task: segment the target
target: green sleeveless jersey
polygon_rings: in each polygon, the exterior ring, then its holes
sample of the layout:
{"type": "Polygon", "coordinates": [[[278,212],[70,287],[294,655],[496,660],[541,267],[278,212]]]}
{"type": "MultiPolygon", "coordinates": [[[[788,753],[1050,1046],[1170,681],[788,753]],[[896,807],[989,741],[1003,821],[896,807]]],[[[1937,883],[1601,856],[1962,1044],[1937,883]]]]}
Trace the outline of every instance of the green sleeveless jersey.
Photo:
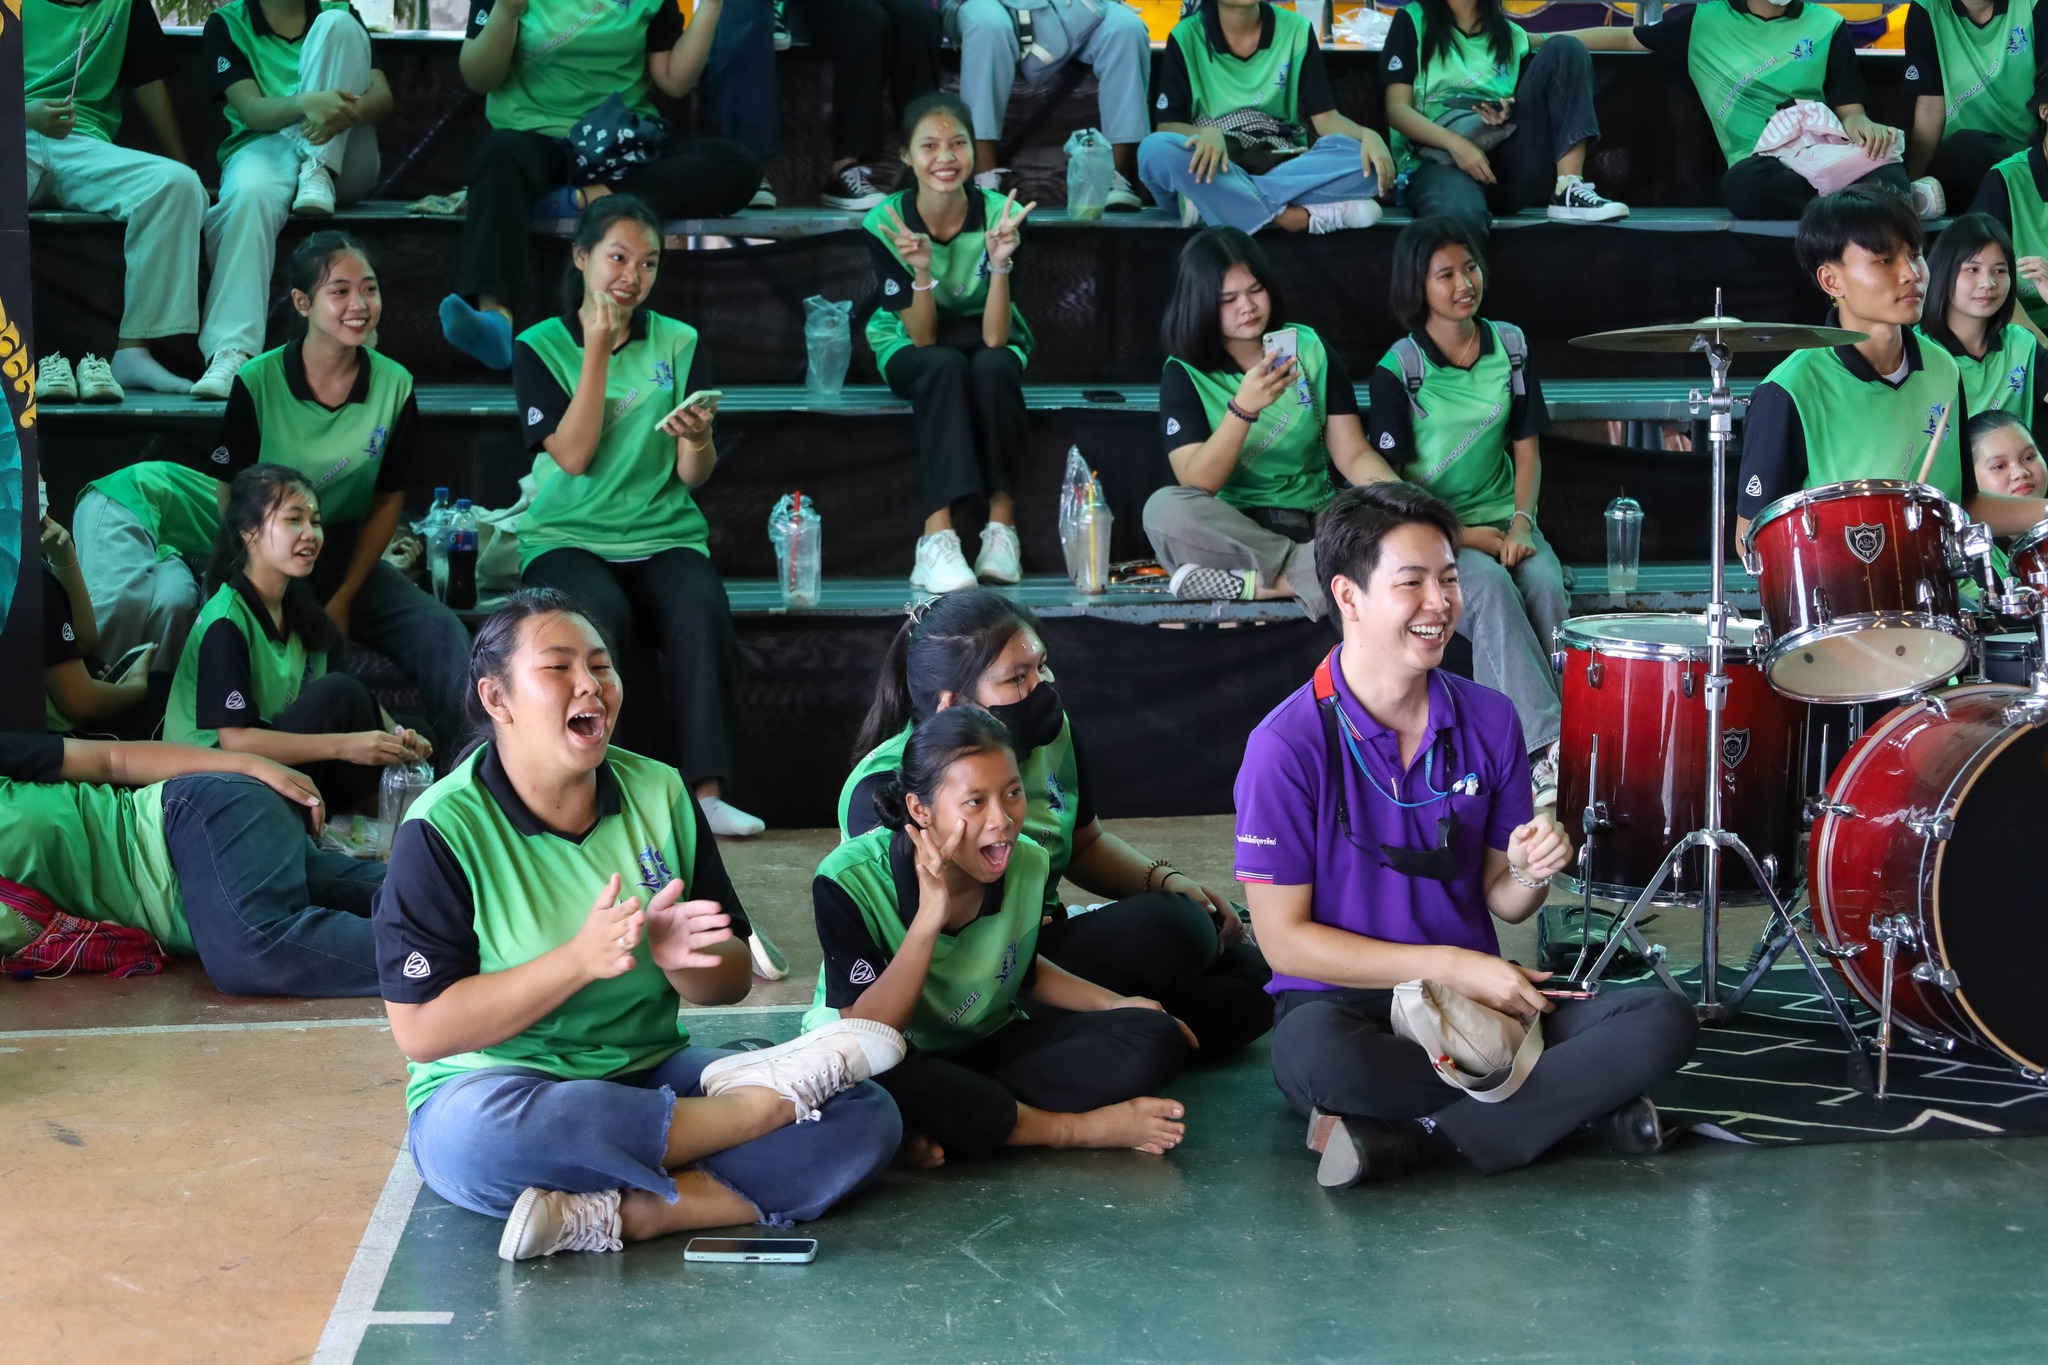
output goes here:
{"type": "Polygon", "coordinates": [[[2030,110],[2036,70],[2032,34],[2033,0],[2012,0],[2006,11],[1981,28],[1959,13],[1951,0],[1922,0],[1934,35],[1942,79],[1946,135],[1962,131],[1991,132],[2020,147],[2038,142],[2040,136],[2030,110]]]}
{"type": "Polygon", "coordinates": [[[274,624],[232,583],[222,585],[201,610],[187,638],[173,681],[163,727],[166,741],[209,747],[217,746],[217,730],[199,728],[197,717],[200,654],[204,639],[213,628],[232,629],[243,637],[247,646],[254,697],[244,698],[251,728],[267,721],[293,704],[306,682],[324,675],[328,668],[325,652],[309,652],[301,636],[280,637],[274,624]]]}
{"type": "MultiPolygon", "coordinates": [[[[987,224],[1001,213],[1006,196],[970,186],[967,192],[979,198],[972,202],[963,228],[949,243],[931,242],[932,297],[939,321],[980,318],[987,303],[990,277],[985,245],[987,224]]],[[[900,350],[913,344],[900,315],[912,305],[912,271],[894,250],[889,214],[894,214],[915,231],[927,231],[916,211],[916,191],[913,187],[894,194],[866,214],[862,226],[882,247],[902,275],[883,272],[880,303],[866,325],[865,334],[880,369],[900,350]]],[[[1034,342],[1032,333],[1016,303],[1013,286],[1008,349],[1027,365],[1034,342]]]]}
{"type": "MultiPolygon", "coordinates": [[[[1940,346],[1920,345],[1909,332],[1906,345],[1916,347],[1923,362],[1895,389],[1887,383],[1865,381],[1850,372],[1831,348],[1796,352],[1777,365],[1766,379],[1786,389],[1799,413],[1807,454],[1806,488],[1859,479],[1915,479],[1944,407],[1957,401],[1960,374],[1954,359],[1940,346]]],[[[1952,416],[1926,482],[1954,502],[1962,499],[1961,432],[1965,421],[1952,416]]]]}
{"type": "MultiPolygon", "coordinates": [[[[1025,1015],[1017,1000],[1036,953],[1047,873],[1046,853],[1026,835],[1017,839],[1003,880],[1000,910],[983,915],[952,933],[941,933],[906,1035],[921,1050],[942,1054],[970,1046],[1025,1015]]],[[[818,868],[817,875],[836,884],[852,899],[875,943],[892,956],[901,948],[916,907],[901,907],[890,864],[890,847],[896,832],[880,826],[837,847],[818,868]]],[[[807,1032],[839,1017],[827,1004],[823,966],[811,1005],[802,1022],[807,1032]]],[[[877,977],[887,964],[871,964],[877,977]]]]}
{"type": "Polygon", "coordinates": [[[1766,22],[1738,4],[1711,0],[1694,6],[1687,68],[1730,166],[1750,156],[1769,119],[1785,103],[1796,100],[1823,101],[1829,44],[1844,21],[1837,12],[1817,3],[1804,3],[1797,12],[1766,22]]]}
{"type": "MultiPolygon", "coordinates": [[[[2031,428],[2039,399],[2036,377],[2039,343],[2032,333],[2015,323],[2009,323],[1998,338],[1998,343],[1980,359],[1964,353],[1950,352],[1961,374],[1969,418],[1993,409],[2009,412],[2031,428]]],[[[1918,328],[1924,349],[1945,350],[1918,328]]]]}
{"type": "MultiPolygon", "coordinates": [[[[1412,428],[1415,457],[1401,472],[1403,477],[1424,487],[1449,504],[1465,525],[1491,525],[1511,518],[1515,509],[1515,475],[1509,429],[1514,374],[1508,348],[1496,323],[1482,319],[1492,338],[1469,369],[1434,364],[1420,347],[1415,348],[1423,369],[1422,386],[1413,396],[1412,428]]],[[[1399,353],[1400,345],[1416,346],[1412,339],[1405,339],[1380,359],[1379,367],[1405,379],[1399,353]]]]}
{"type": "MultiPolygon", "coordinates": [[[[485,113],[491,127],[564,137],[582,117],[615,93],[633,110],[643,115],[655,114],[647,65],[649,25],[677,0],[532,0],[519,22],[511,70],[504,82],[486,96],[485,113]]],[[[470,36],[482,30],[481,19],[471,20],[470,36]]]]}
{"type": "Polygon", "coordinates": [[[209,555],[220,523],[217,479],[171,461],[142,461],[88,484],[86,491],[96,491],[132,514],[154,541],[158,561],[179,557],[202,560],[209,555]]]}
{"type": "Polygon", "coordinates": [[[369,516],[390,437],[413,394],[413,378],[404,367],[367,346],[358,349],[358,365],[369,365],[369,379],[363,398],[330,410],[315,398],[294,395],[286,373],[286,350],[302,344],[295,340],[247,361],[236,376],[251,396],[261,440],[256,459],[288,466],[305,475],[319,495],[321,518],[329,527],[358,525],[369,516]]]}
{"type": "MultiPolygon", "coordinates": [[[[519,529],[522,570],[541,554],[556,548],[581,548],[603,558],[621,560],[649,557],[672,548],[689,548],[708,555],[708,524],[689,487],[676,475],[677,441],[658,428],[684,395],[676,393],[677,376],[689,376],[699,334],[685,323],[648,311],[646,332],[612,355],[607,372],[605,415],[595,457],[581,475],[569,475],[544,449],[536,452],[533,465],[534,497],[519,529]]],[[[580,379],[584,348],[559,316],[535,325],[519,335],[565,393],[574,393],[580,379]]]]}
{"type": "MultiPolygon", "coordinates": [[[[163,829],[162,783],[135,790],[63,781],[45,783],[0,779],[0,866],[7,878],[45,894],[62,909],[81,918],[139,928],[152,935],[167,952],[190,957],[196,952],[183,908],[182,888],[172,864],[163,829]]],[[[35,931],[19,916],[0,906],[0,957],[17,951],[33,939],[35,931]]]]}
{"type": "Polygon", "coordinates": [[[1214,119],[1237,110],[1254,109],[1284,123],[1297,124],[1304,122],[1299,108],[1299,85],[1302,67],[1312,35],[1312,27],[1300,13],[1269,5],[1274,24],[1272,42],[1243,59],[1228,51],[1218,52],[1210,46],[1200,11],[1178,22],[1168,38],[1181,51],[1190,84],[1192,111],[1196,118],[1214,119]]]}
{"type": "MultiPolygon", "coordinates": [[[[2021,257],[2048,254],[2048,206],[2037,192],[2029,164],[2029,151],[2022,150],[1996,164],[1992,171],[2003,178],[2010,206],[2011,230],[2016,254],[2021,257]]],[[[2015,272],[2014,285],[2021,305],[2036,324],[2048,326],[2048,304],[2032,281],[2015,272]]]]}
{"type": "MultiPolygon", "coordinates": [[[[1327,415],[1327,352],[1318,335],[1308,326],[1296,324],[1298,351],[1308,402],[1304,404],[1301,384],[1262,409],[1246,435],[1236,465],[1217,494],[1220,501],[1237,508],[1286,508],[1317,512],[1336,495],[1325,434],[1327,415]]],[[[1168,364],[1179,366],[1192,381],[1212,430],[1221,425],[1244,377],[1242,373],[1202,372],[1183,361],[1169,356],[1168,364]]]]}
{"type": "Polygon", "coordinates": [[[16,11],[22,24],[24,99],[60,101],[72,95],[74,70],[76,66],[75,122],[72,134],[112,143],[123,118],[121,71],[125,59],[131,0],[93,0],[81,5],[56,3],[52,0],[24,0],[16,11]]]}
{"type": "MultiPolygon", "coordinates": [[[[256,24],[261,0],[237,0],[215,12],[209,22],[217,20],[225,26],[234,44],[246,58],[262,96],[270,98],[290,98],[300,92],[299,64],[304,39],[286,39],[271,31],[266,21],[260,31],[256,24]]],[[[268,133],[248,128],[231,102],[223,100],[223,111],[230,130],[218,149],[219,162],[224,165],[236,150],[268,133]]],[[[335,11],[351,12],[350,0],[318,0],[319,14],[335,11]]]]}
{"type": "MultiPolygon", "coordinates": [[[[1531,49],[1526,30],[1510,21],[1512,52],[1508,63],[1499,62],[1486,36],[1468,36],[1452,25],[1448,44],[1432,54],[1428,62],[1413,74],[1413,103],[1417,112],[1434,123],[1450,110],[1452,97],[1469,97],[1492,102],[1513,97],[1521,68],[1531,49]]],[[[1399,170],[1413,167],[1416,157],[1414,146],[1397,130],[1392,131],[1390,147],[1399,170]]],[[[1414,27],[1419,55],[1425,30],[1422,6],[1410,3],[1404,10],[1414,27]]]]}

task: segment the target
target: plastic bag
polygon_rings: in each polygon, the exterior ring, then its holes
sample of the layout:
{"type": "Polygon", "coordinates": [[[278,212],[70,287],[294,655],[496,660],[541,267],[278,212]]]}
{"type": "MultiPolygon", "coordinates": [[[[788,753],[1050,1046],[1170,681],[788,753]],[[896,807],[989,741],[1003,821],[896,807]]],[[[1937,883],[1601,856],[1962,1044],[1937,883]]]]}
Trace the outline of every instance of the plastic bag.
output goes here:
{"type": "Polygon", "coordinates": [[[811,296],[804,301],[806,313],[805,336],[808,357],[806,387],[811,394],[826,397],[836,396],[842,390],[851,359],[850,318],[853,305],[851,301],[833,301],[821,296],[811,296]]]}
{"type": "Polygon", "coordinates": [[[1093,221],[1102,218],[1113,182],[1114,169],[1111,147],[1100,131],[1091,128],[1080,130],[1071,135],[1064,147],[1068,160],[1067,177],[1067,212],[1070,219],[1078,221],[1093,221]]]}
{"type": "Polygon", "coordinates": [[[1391,30],[1391,16],[1381,13],[1369,6],[1349,11],[1334,21],[1333,34],[1335,41],[1356,44],[1370,51],[1381,51],[1391,30]]]}
{"type": "Polygon", "coordinates": [[[1077,447],[1071,445],[1063,474],[1058,515],[1058,529],[1063,548],[1071,547],[1080,509],[1090,501],[1093,475],[1077,447]]]}
{"type": "Polygon", "coordinates": [[[777,553],[778,577],[785,607],[809,608],[817,605],[821,567],[821,518],[814,501],[808,499],[799,490],[780,499],[771,511],[768,523],[768,533],[777,553]]]}
{"type": "Polygon", "coordinates": [[[1059,527],[1068,576],[1084,593],[1099,593],[1106,590],[1113,519],[1097,476],[1088,468],[1076,447],[1071,447],[1062,486],[1059,527]]]}

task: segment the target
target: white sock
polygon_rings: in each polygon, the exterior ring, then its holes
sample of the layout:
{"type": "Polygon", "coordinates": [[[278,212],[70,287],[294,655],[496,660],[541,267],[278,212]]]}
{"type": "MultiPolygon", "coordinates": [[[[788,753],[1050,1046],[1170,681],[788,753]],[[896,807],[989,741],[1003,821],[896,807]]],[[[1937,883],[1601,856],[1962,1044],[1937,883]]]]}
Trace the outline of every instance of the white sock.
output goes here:
{"type": "Polygon", "coordinates": [[[178,377],[156,361],[146,345],[115,349],[110,362],[114,381],[124,389],[166,392],[187,392],[194,381],[178,377]]]}
{"type": "Polygon", "coordinates": [[[698,797],[698,803],[705,816],[707,825],[715,835],[744,838],[757,836],[765,831],[766,823],[715,796],[698,797]]]}
{"type": "Polygon", "coordinates": [[[1554,187],[1554,194],[1562,195],[1569,185],[1582,179],[1580,175],[1574,173],[1556,176],[1554,187]]]}

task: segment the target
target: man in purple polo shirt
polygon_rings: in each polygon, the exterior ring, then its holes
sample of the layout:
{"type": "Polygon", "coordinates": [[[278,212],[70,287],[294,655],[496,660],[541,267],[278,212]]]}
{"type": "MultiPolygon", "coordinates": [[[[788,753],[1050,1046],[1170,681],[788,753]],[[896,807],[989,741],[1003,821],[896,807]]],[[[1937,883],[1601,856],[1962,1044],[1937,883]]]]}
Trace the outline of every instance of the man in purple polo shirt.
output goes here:
{"type": "Polygon", "coordinates": [[[1690,1057],[1697,1027],[1691,1004],[1665,989],[1611,990],[1584,1001],[1555,1002],[1539,992],[1548,975],[1501,959],[1492,918],[1516,924],[1541,908],[1551,876],[1567,866],[1572,850],[1559,825],[1534,810],[1522,727],[1507,697],[1438,668],[1462,607],[1457,578],[1458,521],[1447,505],[1413,484],[1384,482],[1344,491],[1317,519],[1315,565],[1343,639],[1314,679],[1273,710],[1250,736],[1236,786],[1236,877],[1245,884],[1257,937],[1273,970],[1275,1080],[1292,1105],[1310,1119],[1310,1148],[1323,1153],[1318,1179],[1326,1187],[1397,1175],[1423,1157],[1460,1160],[1487,1173],[1519,1167],[1582,1127],[1617,1151],[1650,1152],[1661,1141],[1656,1111],[1643,1093],[1690,1057]],[[1523,1087],[1504,1103],[1480,1104],[1438,1079],[1423,1048],[1390,1031],[1392,987],[1410,979],[1435,979],[1496,1010],[1544,1019],[1545,1051],[1523,1087]]]}

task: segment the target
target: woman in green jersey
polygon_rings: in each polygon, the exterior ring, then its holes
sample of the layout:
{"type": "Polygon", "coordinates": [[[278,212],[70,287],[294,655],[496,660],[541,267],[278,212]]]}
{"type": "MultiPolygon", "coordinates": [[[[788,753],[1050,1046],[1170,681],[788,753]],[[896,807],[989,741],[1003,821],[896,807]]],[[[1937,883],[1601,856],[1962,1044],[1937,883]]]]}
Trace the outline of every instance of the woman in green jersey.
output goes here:
{"type": "Polygon", "coordinates": [[[638,748],[675,752],[717,835],[746,837],[763,832],[763,822],[721,799],[723,783],[731,777],[731,710],[737,651],[726,591],[708,555],[708,524],[691,491],[711,477],[717,463],[709,369],[695,328],[647,308],[661,262],[661,225],[647,203],[626,194],[593,202],[578,218],[571,268],[563,276],[560,314],[523,332],[514,347],[514,388],[527,447],[534,452],[534,498],[519,527],[522,576],[527,585],[556,587],[581,602],[618,653],[621,675],[650,685],[662,677],[661,699],[629,733],[638,748]]]}
{"type": "Polygon", "coordinates": [[[1011,279],[1023,221],[1033,208],[973,183],[972,117],[958,97],[936,92],[914,100],[903,114],[903,156],[911,183],[871,210],[862,221],[878,283],[877,303],[865,331],[889,391],[912,403],[917,443],[922,534],[916,545],[911,584],[934,594],[972,588],[979,579],[1006,584],[1020,581],[1021,565],[1012,488],[1026,433],[1023,376],[1033,345],[1032,332],[1012,300],[1011,279]],[[955,505],[986,499],[987,516],[975,565],[968,567],[954,523],[955,505]]]}
{"type": "Polygon", "coordinates": [[[509,1261],[563,1251],[618,1251],[624,1243],[684,1230],[757,1222],[783,1227],[816,1217],[886,1168],[903,1132],[894,1104],[866,1079],[901,1060],[905,1042],[893,1026],[855,1019],[766,1051],[726,1055],[692,1044],[678,1007],[733,1004],[749,991],[748,922],[702,813],[675,769],[610,745],[625,693],[597,627],[560,593],[522,591],[478,630],[474,659],[476,709],[484,741],[415,804],[399,831],[374,916],[378,964],[394,1040],[408,1058],[409,1149],[425,1182],[452,1204],[507,1221],[498,1252],[509,1261]]]}
{"type": "Polygon", "coordinates": [[[1236,228],[1212,228],[1194,236],[1181,251],[1174,291],[1160,329],[1167,357],[1159,385],[1162,441],[1177,482],[1152,493],[1144,509],[1145,529],[1177,596],[1188,599],[1297,599],[1313,620],[1327,611],[1313,562],[1313,517],[1337,494],[1331,467],[1352,485],[1396,476],[1367,443],[1349,370],[1312,328],[1292,322],[1266,254],[1252,238],[1236,228]]]}
{"type": "Polygon", "coordinates": [[[202,38],[212,91],[224,104],[229,136],[219,145],[220,193],[203,226],[211,277],[199,348],[210,364],[191,392],[202,398],[225,399],[240,367],[263,349],[269,287],[278,236],[290,214],[325,215],[367,196],[377,183],[380,161],[374,126],[390,115],[394,99],[385,75],[374,67],[369,32],[346,0],[233,0],[207,17],[202,38]]]}
{"type": "Polygon", "coordinates": [[[914,1046],[903,1062],[880,1079],[902,1110],[908,1164],[935,1167],[949,1158],[983,1158],[1010,1146],[1126,1147],[1161,1155],[1183,1140],[1183,1106],[1154,1095],[1178,1073],[1195,1038],[1155,1000],[1116,993],[1072,974],[1040,953],[1040,913],[1056,880],[1045,850],[1026,834],[1027,800],[1010,731],[978,706],[962,704],[921,723],[903,746],[900,765],[872,799],[881,826],[841,845],[821,864],[812,888],[824,964],[807,1027],[821,1028],[831,1020],[871,1021],[905,1032],[914,1046]]]}
{"type": "Polygon", "coordinates": [[[197,573],[210,553],[219,526],[219,482],[212,476],[170,461],[141,461],[91,483],[79,495],[73,519],[83,580],[94,604],[103,655],[116,659],[145,642],[158,645],[156,667],[173,670],[201,601],[197,573]]]}
{"type": "Polygon", "coordinates": [[[959,704],[983,707],[1010,728],[1028,798],[1024,830],[1049,860],[1038,949],[1067,971],[1118,992],[1159,999],[1195,1032],[1206,1060],[1226,1056],[1270,1029],[1269,969],[1255,946],[1246,941],[1228,889],[1203,885],[1159,858],[1149,858],[1103,826],[1097,816],[1094,779],[1081,739],[1050,673],[1041,626],[1031,612],[993,588],[945,596],[914,611],[891,644],[856,749],[856,766],[841,790],[841,836],[859,836],[877,825],[875,793],[902,764],[905,746],[918,729],[959,704]],[[1059,894],[1061,878],[1111,903],[1071,914],[1059,894]]]}
{"type": "Polygon", "coordinates": [[[359,679],[329,670],[329,659],[340,640],[308,583],[324,544],[319,500],[305,476],[283,466],[262,463],[240,473],[232,483],[206,581],[210,592],[176,669],[164,731],[169,740],[251,753],[308,771],[339,809],[365,808],[375,797],[384,766],[431,757],[431,744],[413,732],[394,725],[359,679]]]}
{"type": "Polygon", "coordinates": [[[1941,206],[1969,204],[1993,165],[2035,141],[2036,132],[2029,104],[2039,60],[2033,33],[2034,0],[1936,0],[1907,4],[1904,32],[1907,89],[1915,98],[1906,154],[1908,170],[1918,184],[1929,182],[1941,192],[1941,206]]]}
{"type": "Polygon", "coordinates": [[[1474,679],[1507,695],[1515,705],[1529,749],[1538,804],[1555,793],[1555,764],[1549,752],[1561,729],[1561,700],[1547,645],[1571,611],[1562,565],[1536,525],[1542,473],[1539,441],[1548,417],[1522,329],[1481,317],[1488,278],[1478,239],[1462,221],[1439,216],[1413,221],[1398,237],[1390,272],[1390,308],[1407,333],[1381,360],[1372,375],[1370,442],[1404,477],[1447,502],[1462,523],[1457,565],[1464,607],[1456,629],[1473,642],[1474,679]]]}
{"type": "Polygon", "coordinates": [[[1936,239],[1927,259],[1928,285],[1919,332],[1947,349],[1960,368],[1969,418],[1990,410],[2005,410],[2030,426],[2042,397],[2038,386],[2039,344],[2036,333],[2015,321],[2016,301],[2013,245],[2006,231],[1989,215],[1975,213],[1958,216],[1936,239]]]}
{"type": "Polygon", "coordinates": [[[2048,326],[2048,266],[2048,68],[2038,75],[2027,107],[2033,112],[2038,130],[2027,149],[1999,161],[1985,177],[1971,207],[1974,212],[1987,213],[2010,232],[2016,254],[2016,288],[2020,306],[2038,330],[2048,326]]]}

